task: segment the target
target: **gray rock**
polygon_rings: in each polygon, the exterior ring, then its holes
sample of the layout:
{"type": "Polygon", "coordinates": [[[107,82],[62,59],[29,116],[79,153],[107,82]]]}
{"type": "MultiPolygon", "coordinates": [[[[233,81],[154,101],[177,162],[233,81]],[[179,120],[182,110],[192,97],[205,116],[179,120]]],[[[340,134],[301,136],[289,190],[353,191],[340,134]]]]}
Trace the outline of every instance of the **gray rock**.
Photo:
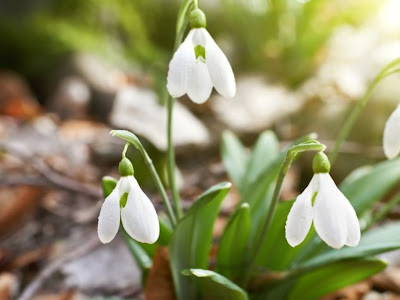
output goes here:
{"type": "MultiPolygon", "coordinates": [[[[159,104],[157,95],[153,90],[131,86],[121,90],[117,95],[115,101],[110,117],[110,121],[113,126],[130,130],[136,134],[144,137],[160,150],[167,150],[167,137],[166,133],[167,119],[167,111],[166,107],[159,104]]],[[[176,147],[191,146],[203,146],[208,144],[210,140],[209,133],[207,129],[190,111],[176,100],[174,107],[174,120],[173,131],[174,143],[176,147]]]]}
{"type": "Polygon", "coordinates": [[[66,276],[65,281],[66,288],[76,288],[84,293],[90,293],[102,291],[106,293],[110,293],[130,288],[136,286],[140,286],[141,282],[141,273],[138,267],[134,261],[129,251],[121,240],[117,239],[111,243],[102,246],[96,250],[86,255],[63,266],[61,272],[66,276]]]}
{"type": "Polygon", "coordinates": [[[287,116],[297,111],[302,106],[303,102],[296,94],[292,93],[283,86],[271,85],[267,83],[260,77],[253,76],[241,78],[237,80],[237,92],[234,99],[227,99],[221,96],[217,96],[210,100],[213,112],[215,113],[217,119],[230,129],[238,133],[252,133],[261,131],[269,127],[282,118],[287,116]]]}

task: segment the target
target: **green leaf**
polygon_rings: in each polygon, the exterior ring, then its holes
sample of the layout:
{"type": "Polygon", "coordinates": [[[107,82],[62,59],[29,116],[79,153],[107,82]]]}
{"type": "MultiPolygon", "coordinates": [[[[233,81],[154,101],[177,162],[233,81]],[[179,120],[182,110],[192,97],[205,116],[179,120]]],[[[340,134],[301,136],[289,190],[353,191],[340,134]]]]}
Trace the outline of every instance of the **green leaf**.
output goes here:
{"type": "Polygon", "coordinates": [[[221,153],[223,163],[225,167],[230,178],[240,192],[243,188],[243,184],[244,176],[246,171],[248,160],[248,154],[245,148],[238,138],[230,131],[225,131],[222,136],[221,153]]]}
{"type": "Polygon", "coordinates": [[[327,264],[333,262],[351,258],[360,258],[395,250],[400,248],[400,222],[396,222],[391,224],[375,229],[363,234],[360,242],[357,247],[345,247],[338,250],[332,249],[305,262],[300,264],[300,268],[311,268],[327,264]]]}
{"type": "Polygon", "coordinates": [[[110,176],[104,176],[102,179],[102,186],[104,198],[108,197],[114,189],[115,188],[117,184],[117,180],[114,178],[110,176]]]}
{"type": "Polygon", "coordinates": [[[276,180],[278,174],[283,160],[283,155],[281,155],[273,161],[270,165],[259,177],[255,182],[248,187],[242,197],[241,201],[249,203],[250,207],[251,227],[251,235],[250,239],[253,240],[261,229],[260,225],[264,220],[267,214],[276,180]]]}
{"type": "MultiPolygon", "coordinates": [[[[149,271],[152,266],[153,262],[152,258],[146,251],[142,246],[142,244],[138,242],[133,239],[127,234],[125,230],[123,230],[123,237],[125,242],[127,246],[134,258],[140,268],[142,272],[142,284],[145,285],[146,283],[147,276],[149,271]]],[[[155,248],[155,244],[153,244],[154,246],[155,248]]]]}
{"type": "Polygon", "coordinates": [[[400,182],[400,159],[394,159],[396,160],[385,161],[375,165],[369,169],[364,167],[360,170],[357,170],[350,174],[348,178],[339,186],[341,190],[350,201],[359,216],[360,216],[373,206],[373,204],[380,200],[380,199],[400,182]]]}
{"type": "Polygon", "coordinates": [[[181,271],[191,268],[197,268],[206,269],[208,265],[209,252],[211,247],[213,226],[216,218],[218,214],[220,205],[230,189],[231,183],[225,182],[212,187],[202,194],[198,199],[191,207],[177,225],[171,238],[169,246],[171,269],[176,291],[177,299],[182,300],[191,299],[196,300],[199,296],[199,291],[196,285],[188,278],[182,275],[181,271]]]}
{"type": "Polygon", "coordinates": [[[209,270],[199,269],[190,269],[182,271],[182,275],[189,276],[198,284],[202,293],[202,299],[229,300],[247,300],[248,298],[247,293],[241,288],[225,277],[215,272],[209,270]]]}
{"type": "MultiPolygon", "coordinates": [[[[278,204],[269,229],[264,240],[258,255],[256,258],[256,265],[264,267],[276,271],[282,271],[288,269],[294,257],[301,251],[303,246],[305,243],[293,248],[287,242],[285,236],[285,226],[287,217],[294,201],[286,201],[278,204]]],[[[310,234],[306,239],[306,241],[310,238],[310,234]]]]}
{"type": "Polygon", "coordinates": [[[250,211],[248,203],[242,203],[234,213],[227,224],[220,240],[217,256],[217,272],[229,278],[235,278],[238,274],[242,272],[243,262],[246,256],[247,244],[249,239],[251,227],[250,216],[250,211]]]}
{"type": "Polygon", "coordinates": [[[268,283],[251,295],[251,299],[256,300],[315,300],[319,299],[323,296],[346,286],[353,284],[368,278],[373,275],[382,271],[386,267],[386,263],[381,260],[372,258],[365,258],[363,259],[355,259],[338,262],[327,265],[311,270],[306,270],[295,275],[292,275],[284,279],[268,283]]]}
{"type": "Polygon", "coordinates": [[[120,138],[130,143],[141,152],[145,156],[147,156],[147,154],[144,148],[139,139],[136,135],[129,131],[125,130],[113,130],[110,132],[112,136],[115,136],[120,138]]]}
{"type": "Polygon", "coordinates": [[[316,300],[323,296],[339,289],[367,278],[385,269],[386,263],[378,259],[364,259],[360,260],[350,260],[334,263],[311,271],[298,278],[293,286],[289,295],[288,300],[298,300],[300,294],[302,300],[316,300]]]}
{"type": "Polygon", "coordinates": [[[257,180],[259,176],[270,164],[279,154],[279,142],[275,134],[272,131],[268,130],[261,133],[253,149],[247,166],[246,173],[244,177],[244,187],[246,187],[249,182],[253,182],[257,180]]]}

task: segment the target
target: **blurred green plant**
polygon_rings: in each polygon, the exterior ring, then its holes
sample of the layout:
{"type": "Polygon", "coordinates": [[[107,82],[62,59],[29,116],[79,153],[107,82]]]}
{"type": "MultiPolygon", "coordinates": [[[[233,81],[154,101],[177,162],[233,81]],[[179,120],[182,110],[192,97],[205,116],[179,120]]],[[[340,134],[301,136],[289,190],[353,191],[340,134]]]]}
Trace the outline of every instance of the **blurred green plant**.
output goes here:
{"type": "MultiPolygon", "coordinates": [[[[174,27],[177,9],[180,1],[174,0],[165,1],[159,0],[136,1],[120,0],[85,1],[71,0],[54,0],[45,5],[41,5],[22,15],[0,12],[0,65],[22,73],[30,77],[44,74],[68,54],[78,52],[90,52],[101,56],[120,67],[128,68],[134,66],[139,66],[150,72],[158,83],[164,87],[164,75],[169,55],[174,42],[174,27]]],[[[221,0],[203,8],[207,14],[209,27],[214,36],[224,38],[228,32],[230,41],[234,46],[232,58],[236,70],[266,72],[272,78],[295,86],[312,74],[323,52],[323,47],[335,28],[343,24],[357,25],[365,21],[383,2],[378,0],[320,1],[315,0],[303,1],[287,0],[283,1],[271,0],[248,1],[244,0],[221,0]]]]}
{"type": "Polygon", "coordinates": [[[273,78],[293,86],[301,82],[312,74],[321,57],[323,47],[335,29],[339,26],[345,24],[357,26],[366,20],[384,2],[377,0],[360,1],[356,0],[347,1],[289,0],[241,1],[221,0],[224,9],[216,12],[207,11],[210,27],[230,33],[237,55],[239,68],[254,71],[267,72],[273,78]]]}
{"type": "Polygon", "coordinates": [[[30,76],[37,75],[52,68],[53,65],[70,53],[79,52],[88,52],[97,54],[120,66],[128,66],[134,64],[156,65],[163,53],[152,43],[149,33],[143,20],[142,10],[147,8],[138,1],[95,1],[62,0],[58,1],[50,1],[48,5],[37,6],[30,13],[22,16],[2,13],[0,20],[0,64],[4,67],[8,67],[21,72],[30,76]]]}
{"type": "MultiPolygon", "coordinates": [[[[369,277],[381,271],[386,267],[386,263],[373,256],[400,248],[400,222],[394,222],[374,229],[370,229],[379,219],[370,217],[375,211],[382,219],[390,211],[385,207],[376,210],[376,203],[390,195],[389,202],[398,200],[398,196],[390,193],[400,181],[400,159],[386,161],[354,171],[341,184],[340,189],[351,202],[359,216],[363,234],[359,245],[353,248],[345,247],[339,250],[333,249],[322,242],[312,229],[303,243],[293,249],[285,240],[285,222],[293,201],[281,201],[277,203],[276,208],[266,232],[260,233],[272,207],[273,191],[277,184],[282,164],[286,157],[299,158],[296,154],[298,150],[317,149],[319,144],[313,140],[314,136],[305,136],[297,141],[287,150],[280,152],[278,139],[272,131],[262,133],[251,150],[245,148],[238,138],[230,132],[226,132],[223,136],[221,149],[223,161],[230,177],[238,189],[241,199],[231,216],[222,235],[214,246],[218,249],[215,261],[211,264],[210,250],[213,244],[212,232],[214,223],[217,217],[220,205],[230,189],[230,183],[222,183],[212,187],[203,193],[179,221],[173,231],[165,218],[161,218],[161,232],[159,241],[153,245],[141,244],[124,235],[127,245],[143,270],[143,283],[151,266],[156,247],[168,245],[171,265],[177,299],[200,299],[205,296],[209,299],[297,299],[301,293],[303,300],[314,300],[336,290],[369,277]],[[255,246],[260,234],[264,237],[258,252],[255,246]],[[324,284],[320,285],[320,279],[324,277],[324,284]],[[254,262],[250,259],[255,255],[254,262]]],[[[107,177],[102,183],[106,196],[116,182],[107,177]]]]}

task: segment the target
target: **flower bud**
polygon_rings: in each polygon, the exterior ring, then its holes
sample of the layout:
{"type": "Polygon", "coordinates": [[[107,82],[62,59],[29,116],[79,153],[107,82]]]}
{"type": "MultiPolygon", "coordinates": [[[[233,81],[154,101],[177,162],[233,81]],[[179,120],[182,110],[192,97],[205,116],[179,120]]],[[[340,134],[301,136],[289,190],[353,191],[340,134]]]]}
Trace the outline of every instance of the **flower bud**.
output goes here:
{"type": "Polygon", "coordinates": [[[197,8],[193,10],[192,10],[190,14],[190,22],[191,28],[205,28],[206,26],[206,17],[203,11],[197,8]]]}
{"type": "Polygon", "coordinates": [[[313,170],[314,174],[321,173],[329,173],[331,167],[330,162],[327,156],[322,152],[318,152],[314,157],[313,162],[313,170]]]}
{"type": "Polygon", "coordinates": [[[129,176],[130,176],[134,175],[134,171],[133,166],[129,159],[125,157],[120,161],[119,166],[119,172],[122,177],[129,176]]]}

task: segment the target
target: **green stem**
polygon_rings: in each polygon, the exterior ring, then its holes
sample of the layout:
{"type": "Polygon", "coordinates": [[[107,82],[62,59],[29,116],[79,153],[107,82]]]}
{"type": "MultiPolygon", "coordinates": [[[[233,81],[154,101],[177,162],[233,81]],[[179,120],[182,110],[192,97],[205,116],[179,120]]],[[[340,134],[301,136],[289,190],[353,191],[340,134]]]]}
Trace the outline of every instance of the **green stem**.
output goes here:
{"type": "Polygon", "coordinates": [[[169,95],[167,104],[168,114],[168,124],[167,128],[168,142],[168,179],[171,191],[176,214],[179,220],[183,213],[180,199],[177,186],[175,181],[176,175],[175,152],[173,142],[173,111],[174,99],[169,95]]]}
{"type": "MultiPolygon", "coordinates": [[[[139,150],[148,168],[158,190],[162,198],[164,204],[166,208],[170,221],[173,227],[175,227],[177,222],[176,217],[173,210],[165,189],[159,176],[150,157],[138,138],[132,133],[126,130],[112,130],[111,133],[114,136],[116,136],[126,141],[131,144],[137,149],[139,150]]],[[[123,151],[127,151],[125,150],[126,144],[123,151]]]]}
{"type": "Polygon", "coordinates": [[[245,284],[246,285],[249,279],[256,260],[261,250],[272,220],[275,213],[276,207],[279,201],[282,185],[285,177],[294,159],[298,158],[298,155],[305,151],[324,151],[326,147],[322,144],[315,140],[311,140],[306,142],[296,145],[290,148],[287,152],[283,162],[280,169],[277,179],[274,191],[265,221],[262,228],[261,233],[259,234],[255,243],[255,249],[252,253],[247,270],[247,273],[244,278],[245,284]]]}
{"type": "Polygon", "coordinates": [[[376,77],[373,82],[369,86],[366,92],[363,96],[357,103],[346,120],[339,133],[334,146],[329,156],[329,159],[332,166],[336,159],[339,151],[354,125],[354,124],[367,103],[374,88],[378,82],[376,77]]]}
{"type": "Polygon", "coordinates": [[[400,58],[397,58],[385,66],[372,81],[367,90],[361,99],[357,103],[346,120],[339,133],[334,146],[329,156],[329,159],[332,165],[336,159],[339,152],[344,142],[347,138],[359,116],[362,111],[370,98],[372,91],[381,80],[395,73],[400,71],[400,68],[394,69],[400,62],[400,58]]]}
{"type": "Polygon", "coordinates": [[[124,146],[122,153],[122,157],[125,158],[126,157],[126,153],[128,149],[129,145],[129,142],[127,142],[124,146]]]}
{"type": "MultiPolygon", "coordinates": [[[[173,142],[173,116],[174,98],[168,95],[167,104],[167,129],[168,151],[167,157],[168,159],[167,170],[169,183],[176,214],[179,220],[183,214],[180,197],[176,183],[176,171],[175,152],[173,142]]],[[[184,0],[180,8],[178,15],[176,27],[176,35],[174,47],[174,52],[177,50],[183,39],[183,35],[188,24],[187,16],[189,9],[192,4],[197,5],[197,0],[184,0]]]]}
{"type": "Polygon", "coordinates": [[[170,220],[173,227],[175,227],[177,222],[176,218],[164,187],[160,178],[156,170],[152,161],[148,155],[146,151],[145,154],[145,160],[146,164],[148,167],[155,183],[162,197],[164,205],[165,205],[170,220]]]}

